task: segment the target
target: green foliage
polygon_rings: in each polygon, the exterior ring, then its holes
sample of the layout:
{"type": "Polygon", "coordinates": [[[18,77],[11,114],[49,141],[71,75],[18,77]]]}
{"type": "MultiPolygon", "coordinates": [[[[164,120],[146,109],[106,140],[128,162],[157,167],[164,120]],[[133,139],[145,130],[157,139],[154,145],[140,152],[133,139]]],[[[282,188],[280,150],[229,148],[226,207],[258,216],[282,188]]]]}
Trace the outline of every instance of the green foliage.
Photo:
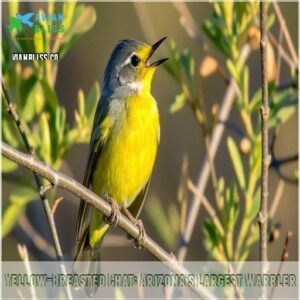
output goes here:
{"type": "Polygon", "coordinates": [[[203,25],[203,29],[206,34],[218,49],[228,58],[236,60],[239,55],[239,51],[242,41],[243,41],[248,30],[253,23],[253,16],[258,12],[258,2],[213,2],[214,10],[211,19],[205,21],[203,25]]]}
{"type": "Polygon", "coordinates": [[[236,174],[236,177],[240,186],[242,190],[244,190],[246,186],[245,176],[244,174],[244,170],[240,154],[237,146],[234,141],[231,137],[228,137],[227,141],[227,145],[231,160],[233,166],[236,174]]]}
{"type": "Polygon", "coordinates": [[[159,235],[161,239],[169,248],[173,248],[176,244],[176,235],[179,231],[178,232],[180,221],[180,217],[178,212],[175,206],[170,205],[169,209],[167,213],[165,213],[161,203],[158,198],[152,198],[147,201],[147,210],[146,208],[147,215],[159,235]]]}
{"type": "Polygon", "coordinates": [[[29,202],[38,198],[38,194],[35,189],[24,186],[21,186],[17,188],[10,194],[10,198],[9,202],[6,202],[3,208],[2,221],[2,237],[4,237],[12,228],[17,221],[20,215],[23,213],[24,209],[29,202]]]}
{"type": "MultiPolygon", "coordinates": [[[[255,50],[259,42],[259,31],[256,24],[259,8],[259,3],[254,1],[246,2],[222,2],[212,1],[213,11],[211,17],[203,23],[203,30],[212,43],[224,56],[224,63],[216,63],[214,59],[206,60],[206,69],[200,65],[199,72],[201,80],[213,73],[216,69],[214,64],[225,65],[228,73],[235,81],[238,92],[236,98],[236,106],[241,123],[235,124],[244,135],[240,141],[229,135],[227,139],[228,157],[235,175],[230,185],[226,185],[224,178],[220,177],[215,191],[216,199],[216,211],[210,208],[207,209],[209,217],[205,219],[203,224],[204,240],[204,247],[211,257],[216,260],[246,260],[253,246],[258,240],[257,214],[260,206],[261,146],[260,119],[260,109],[262,102],[260,88],[250,97],[249,85],[250,69],[241,59],[241,50],[243,45],[248,42],[255,50]],[[257,34],[255,43],[250,42],[249,38],[253,32],[257,34]],[[239,226],[236,225],[239,220],[239,226]]],[[[179,91],[177,95],[171,98],[170,112],[174,113],[186,106],[190,106],[199,122],[203,124],[208,134],[207,128],[214,127],[215,122],[206,118],[204,109],[201,104],[201,93],[199,93],[199,76],[195,71],[195,61],[191,52],[187,48],[180,52],[177,48],[175,41],[171,39],[170,46],[170,59],[165,66],[166,71],[177,83],[179,91]]],[[[298,103],[297,89],[291,87],[283,90],[277,89],[274,81],[269,80],[269,101],[270,105],[269,128],[273,128],[286,122],[295,114],[298,103]]],[[[269,14],[266,26],[270,29],[275,19],[274,14],[269,14]]],[[[293,83],[298,81],[296,73],[291,72],[293,83]]],[[[217,174],[222,176],[222,172],[217,169],[217,174]]]]}
{"type": "MultiPolygon", "coordinates": [[[[12,33],[8,31],[2,37],[2,67],[4,80],[15,107],[22,121],[24,129],[37,157],[57,169],[61,167],[64,159],[72,147],[80,143],[88,143],[97,101],[100,96],[99,83],[94,83],[86,98],[82,90],[78,91],[78,106],[75,112],[73,121],[67,121],[65,108],[61,104],[55,89],[56,76],[60,61],[29,61],[22,63],[11,59],[12,53],[18,52],[23,53],[58,52],[61,60],[78,40],[88,31],[92,28],[96,21],[96,10],[91,6],[74,2],[56,3],[50,1],[46,12],[64,12],[64,32],[57,34],[57,38],[53,40],[43,32],[34,32],[34,40],[27,40],[17,39],[21,35],[13,29],[12,33]]],[[[28,202],[39,198],[35,192],[36,188],[23,185],[18,182],[19,188],[11,193],[10,199],[5,204],[3,212],[3,235],[7,234],[13,227],[28,202]]],[[[22,140],[11,117],[6,113],[6,102],[2,98],[2,135],[5,142],[18,149],[25,150],[22,140]]],[[[6,174],[15,172],[18,177],[17,165],[3,158],[2,173],[6,174]]],[[[18,3],[9,3],[9,14],[14,14],[18,9],[18,3]]]]}
{"type": "Polygon", "coordinates": [[[170,47],[170,53],[171,59],[164,64],[165,69],[177,83],[180,87],[180,92],[176,95],[172,97],[169,107],[169,112],[174,113],[180,110],[188,103],[195,100],[194,99],[196,96],[196,88],[194,80],[195,74],[195,63],[191,53],[189,49],[185,48],[180,54],[178,51],[174,40],[172,38],[169,45],[170,47]]]}

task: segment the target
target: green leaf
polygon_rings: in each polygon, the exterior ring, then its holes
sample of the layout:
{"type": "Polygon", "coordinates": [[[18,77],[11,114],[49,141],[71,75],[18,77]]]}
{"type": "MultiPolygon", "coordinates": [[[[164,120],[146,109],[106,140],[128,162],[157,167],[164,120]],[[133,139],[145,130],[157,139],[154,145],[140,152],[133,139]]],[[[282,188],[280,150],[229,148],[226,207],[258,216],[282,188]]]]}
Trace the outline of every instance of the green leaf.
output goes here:
{"type": "Polygon", "coordinates": [[[222,214],[224,206],[224,195],[225,185],[225,181],[223,177],[220,177],[218,181],[217,191],[218,195],[218,199],[217,197],[218,203],[217,202],[218,206],[218,210],[219,208],[222,212],[220,213],[222,214]]]}
{"type": "MultiPolygon", "coordinates": [[[[38,24],[39,30],[35,30],[34,35],[34,49],[36,53],[44,53],[48,51],[47,47],[46,34],[47,30],[42,22],[40,22],[39,26],[38,24]]],[[[45,63],[43,62],[41,61],[41,63],[45,63]]]]}
{"type": "Polygon", "coordinates": [[[45,95],[43,91],[43,89],[40,83],[41,82],[37,82],[35,86],[31,92],[28,97],[33,97],[34,105],[34,110],[36,115],[37,115],[41,112],[44,107],[45,101],[45,95]]]}
{"type": "Polygon", "coordinates": [[[254,220],[257,216],[260,207],[261,195],[261,191],[260,187],[258,187],[253,197],[252,205],[251,210],[249,216],[250,220],[254,220]]]}
{"type": "Polygon", "coordinates": [[[219,246],[221,242],[217,229],[210,219],[206,218],[204,221],[203,228],[204,235],[205,237],[203,241],[205,249],[214,260],[219,261],[224,260],[224,254],[222,250],[221,250],[219,246]]]}
{"type": "Polygon", "coordinates": [[[9,143],[12,147],[17,148],[18,148],[19,144],[18,136],[18,132],[16,128],[12,122],[12,121],[13,120],[2,117],[2,137],[4,141],[9,143]]]}
{"type": "Polygon", "coordinates": [[[160,201],[156,198],[152,198],[147,202],[146,211],[147,215],[155,229],[156,229],[157,234],[159,235],[161,239],[169,248],[173,248],[176,243],[176,238],[172,230],[172,228],[166,214],[165,213],[160,201]]]}
{"type": "Polygon", "coordinates": [[[64,24],[66,31],[70,27],[74,14],[76,7],[76,2],[64,2],[63,5],[64,24]]]}
{"type": "Polygon", "coordinates": [[[10,160],[4,157],[2,157],[2,172],[4,173],[8,173],[13,171],[17,169],[18,167],[18,165],[10,160]]]}
{"type": "Polygon", "coordinates": [[[237,202],[238,195],[237,186],[236,182],[233,182],[233,183],[227,191],[226,196],[227,203],[228,207],[228,230],[232,231],[236,222],[239,212],[239,206],[237,202]]]}
{"type": "Polygon", "coordinates": [[[234,63],[231,59],[227,59],[226,62],[227,68],[229,72],[235,81],[239,84],[240,80],[240,76],[238,75],[240,75],[234,63]]]}
{"type": "Polygon", "coordinates": [[[8,205],[5,205],[3,209],[2,224],[2,238],[4,238],[11,230],[15,225],[22,212],[23,212],[24,206],[17,204],[12,204],[8,205]]]}
{"type": "MultiPolygon", "coordinates": [[[[57,144],[58,148],[60,148],[62,147],[61,143],[62,144],[64,140],[65,127],[66,123],[66,112],[64,107],[60,108],[61,107],[58,107],[56,112],[55,121],[55,126],[57,137],[57,144]]],[[[58,149],[61,154],[62,152],[63,151],[60,151],[64,149],[58,149]]],[[[58,160],[59,158],[59,154],[57,158],[55,154],[55,156],[58,160]]]]}
{"type": "Polygon", "coordinates": [[[243,189],[244,190],[246,186],[245,179],[244,171],[240,154],[237,146],[236,145],[234,141],[231,137],[228,137],[227,141],[227,145],[231,160],[232,163],[236,174],[237,179],[242,190],[243,189]]]}
{"type": "Polygon", "coordinates": [[[270,29],[273,25],[275,21],[276,17],[275,18],[275,14],[270,14],[267,19],[266,26],[267,29],[270,29]]]}
{"type": "Polygon", "coordinates": [[[231,52],[230,48],[226,39],[224,39],[223,33],[223,29],[221,29],[220,24],[220,18],[214,14],[213,15],[212,20],[206,20],[203,25],[203,30],[210,39],[221,52],[227,57],[231,57],[231,52]]]}
{"type": "MultiPolygon", "coordinates": [[[[253,96],[250,102],[248,107],[248,111],[251,113],[255,112],[259,110],[262,104],[261,100],[262,94],[262,93],[261,89],[258,89],[253,96]]],[[[274,82],[270,82],[268,85],[268,92],[270,99],[275,91],[275,84],[274,82]]]]}
{"type": "Polygon", "coordinates": [[[174,113],[182,109],[185,105],[187,101],[186,95],[183,91],[182,93],[177,95],[172,99],[169,109],[170,113],[174,113]]]}
{"type": "Polygon", "coordinates": [[[20,116],[22,120],[26,121],[26,122],[31,120],[33,118],[34,114],[34,104],[33,99],[30,94],[31,94],[34,88],[37,81],[37,79],[35,75],[34,75],[29,77],[29,78],[25,80],[21,80],[20,91],[20,95],[22,108],[19,109],[20,116]]]}
{"type": "Polygon", "coordinates": [[[275,126],[280,123],[284,123],[295,113],[297,105],[298,105],[298,100],[297,96],[294,92],[293,89],[289,89],[282,92],[276,93],[274,95],[273,100],[270,104],[270,108],[269,127],[271,128],[275,126]]]}
{"type": "MultiPolygon", "coordinates": [[[[217,228],[215,226],[211,220],[207,218],[204,220],[204,224],[203,228],[204,234],[209,240],[212,248],[220,243],[220,239],[217,228]]],[[[210,250],[212,249],[208,249],[206,250],[210,250]]]]}
{"type": "Polygon", "coordinates": [[[8,4],[8,8],[9,16],[15,16],[16,14],[17,12],[18,14],[19,8],[19,2],[17,1],[9,1],[8,4]]]}
{"type": "Polygon", "coordinates": [[[77,6],[76,7],[72,21],[71,26],[70,24],[69,30],[68,28],[64,34],[61,50],[60,56],[63,57],[76,41],[86,32],[91,29],[94,24],[95,24],[97,17],[95,9],[91,6],[86,6],[82,4],[77,6]]]}
{"type": "Polygon", "coordinates": [[[247,108],[247,106],[249,102],[249,71],[248,67],[245,67],[243,72],[242,73],[242,92],[244,104],[247,108]]]}
{"type": "Polygon", "coordinates": [[[85,115],[85,97],[84,93],[82,89],[81,88],[78,92],[78,98],[77,100],[79,116],[80,116],[82,120],[83,119],[85,115]]]}
{"type": "Polygon", "coordinates": [[[54,114],[55,114],[57,106],[59,105],[59,102],[56,93],[53,89],[45,79],[41,79],[40,82],[43,88],[44,93],[46,100],[46,104],[47,110],[49,110],[54,114]]]}
{"type": "Polygon", "coordinates": [[[4,205],[2,216],[2,237],[6,236],[14,226],[19,218],[28,202],[35,200],[38,196],[38,193],[33,189],[26,187],[22,186],[24,187],[19,187],[14,190],[11,194],[10,197],[10,201],[7,201],[4,205]]]}
{"type": "Polygon", "coordinates": [[[220,7],[222,11],[225,24],[228,31],[231,32],[232,26],[233,14],[233,10],[234,2],[220,2],[220,7]]]}
{"type": "MultiPolygon", "coordinates": [[[[100,87],[97,81],[95,83],[88,94],[85,106],[85,112],[86,116],[90,119],[93,119],[97,104],[100,97],[100,87]]],[[[91,120],[92,122],[94,121],[92,120],[91,120]]]]}
{"type": "Polygon", "coordinates": [[[41,138],[42,144],[41,142],[40,156],[44,159],[46,163],[51,164],[52,159],[51,158],[51,138],[49,125],[49,121],[46,113],[42,113],[40,119],[40,128],[41,138]]]}
{"type": "Polygon", "coordinates": [[[186,48],[187,49],[184,49],[180,57],[181,63],[183,67],[188,79],[191,80],[192,80],[193,76],[194,76],[195,66],[193,58],[192,58],[190,50],[186,48]]]}

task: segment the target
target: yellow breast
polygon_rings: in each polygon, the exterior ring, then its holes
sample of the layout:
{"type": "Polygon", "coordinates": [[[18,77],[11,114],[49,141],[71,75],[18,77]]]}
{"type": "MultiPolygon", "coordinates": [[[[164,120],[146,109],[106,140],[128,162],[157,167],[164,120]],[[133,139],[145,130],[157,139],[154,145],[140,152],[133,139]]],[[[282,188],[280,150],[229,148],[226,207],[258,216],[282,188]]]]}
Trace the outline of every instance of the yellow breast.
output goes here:
{"type": "Polygon", "coordinates": [[[114,199],[123,207],[128,207],[139,193],[147,182],[151,174],[155,159],[159,138],[159,117],[156,102],[152,96],[131,96],[124,100],[124,104],[118,114],[118,120],[112,121],[113,117],[109,116],[103,121],[107,124],[105,129],[106,138],[99,158],[98,158],[92,179],[92,189],[98,194],[103,197],[110,197],[114,199]]]}

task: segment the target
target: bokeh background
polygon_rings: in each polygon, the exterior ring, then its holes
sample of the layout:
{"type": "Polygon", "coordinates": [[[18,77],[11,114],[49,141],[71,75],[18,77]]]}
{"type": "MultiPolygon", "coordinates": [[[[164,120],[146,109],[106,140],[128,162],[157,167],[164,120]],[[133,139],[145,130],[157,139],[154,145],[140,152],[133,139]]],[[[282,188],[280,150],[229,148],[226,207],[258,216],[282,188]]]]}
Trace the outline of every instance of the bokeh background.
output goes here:
{"type": "MultiPolygon", "coordinates": [[[[189,38],[180,24],[178,13],[170,3],[94,3],[88,3],[97,10],[97,21],[94,27],[78,41],[70,52],[64,57],[59,66],[56,88],[61,103],[66,107],[68,120],[72,120],[76,105],[77,93],[80,88],[88,92],[95,81],[102,82],[103,72],[111,52],[118,40],[132,38],[151,43],[165,36],[175,39],[178,49],[190,48],[195,59],[197,68],[205,54],[196,41],[189,38]]],[[[157,100],[160,113],[161,129],[161,141],[146,204],[141,215],[147,233],[163,246],[167,247],[150,220],[151,202],[158,198],[165,209],[171,204],[178,206],[177,195],[183,157],[186,152],[189,158],[189,171],[192,179],[196,181],[205,154],[200,127],[188,107],[175,114],[170,114],[169,109],[170,98],[178,92],[178,87],[162,67],[156,73],[152,87],[152,93],[157,100]]],[[[269,245],[269,260],[280,259],[286,231],[292,229],[293,239],[289,247],[290,260],[298,260],[298,185],[286,184],[275,219],[281,223],[280,238],[269,245]]],[[[79,200],[71,195],[59,190],[58,194],[64,195],[64,201],[59,205],[55,217],[63,250],[68,257],[72,257],[75,243],[75,226],[79,200]]],[[[106,238],[102,256],[104,260],[151,260],[152,258],[147,252],[135,250],[119,229],[112,229],[106,238]]],[[[277,157],[298,153],[298,117],[296,113],[281,129],[276,145],[277,157]]],[[[2,255],[4,260],[19,260],[17,249],[17,242],[27,242],[31,251],[32,259],[44,259],[29,241],[25,239],[20,228],[15,228],[2,242],[2,255]]],[[[81,182],[84,172],[88,145],[74,147],[68,155],[62,170],[81,182]]],[[[204,251],[202,227],[205,211],[201,209],[188,252],[187,260],[207,260],[210,256],[204,251]]],[[[213,75],[204,80],[204,97],[207,110],[215,103],[220,103],[226,89],[226,86],[217,75],[213,75]]],[[[26,213],[35,228],[50,242],[49,232],[42,207],[38,200],[28,206],[26,213]]],[[[279,3],[286,20],[294,45],[298,45],[298,3],[279,3]]],[[[229,158],[225,138],[223,139],[216,158],[217,175],[231,178],[234,174],[229,158]]],[[[260,68],[259,51],[254,51],[249,58],[251,94],[260,86],[260,68]]],[[[212,8],[209,3],[187,3],[199,28],[211,14],[212,8]]],[[[270,171],[270,203],[273,198],[274,189],[278,183],[278,175],[270,171]]],[[[2,196],[4,201],[14,187],[3,178],[2,186],[3,190],[2,196]]],[[[24,11],[35,9],[45,4],[39,3],[22,3],[24,11]]],[[[156,56],[160,58],[168,55],[167,43],[161,47],[156,56]]],[[[205,193],[208,199],[214,199],[212,187],[209,183],[205,193]]],[[[7,3],[2,3],[3,22],[7,21],[7,3]]],[[[258,247],[254,247],[250,259],[258,259],[258,247]]],[[[271,30],[277,37],[279,29],[276,23],[271,30]]],[[[283,68],[282,78],[288,76],[289,69],[283,68]]],[[[224,62],[223,58],[217,51],[213,50],[214,55],[224,62]]],[[[238,120],[237,113],[233,110],[231,120],[238,120]]],[[[291,172],[297,168],[295,164],[286,171],[291,172]]],[[[176,252],[176,243],[168,250],[176,252]]],[[[32,175],[24,170],[27,177],[32,175]]]]}

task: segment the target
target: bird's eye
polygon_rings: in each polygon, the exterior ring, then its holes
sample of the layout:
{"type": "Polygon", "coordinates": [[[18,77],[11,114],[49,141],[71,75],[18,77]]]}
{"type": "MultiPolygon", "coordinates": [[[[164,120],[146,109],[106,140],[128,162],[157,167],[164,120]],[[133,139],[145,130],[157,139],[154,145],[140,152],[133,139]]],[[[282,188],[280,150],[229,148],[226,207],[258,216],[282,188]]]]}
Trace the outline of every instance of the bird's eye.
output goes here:
{"type": "Polygon", "coordinates": [[[136,55],[134,55],[136,54],[132,55],[131,60],[131,64],[133,67],[137,67],[138,66],[140,62],[140,58],[136,55]]]}

